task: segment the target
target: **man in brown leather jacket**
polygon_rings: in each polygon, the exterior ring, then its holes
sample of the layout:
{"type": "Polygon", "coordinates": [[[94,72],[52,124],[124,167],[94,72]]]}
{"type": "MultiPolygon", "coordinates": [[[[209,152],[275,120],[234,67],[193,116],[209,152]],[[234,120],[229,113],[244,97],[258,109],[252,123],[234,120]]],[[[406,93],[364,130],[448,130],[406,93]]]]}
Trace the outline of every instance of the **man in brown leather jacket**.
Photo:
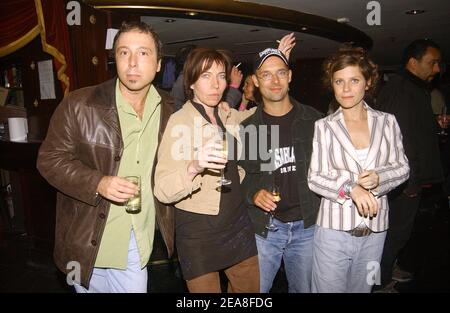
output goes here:
{"type": "Polygon", "coordinates": [[[68,274],[68,282],[72,281],[77,292],[147,292],[147,273],[146,266],[152,250],[155,226],[155,215],[170,256],[173,251],[173,217],[171,208],[164,206],[153,197],[153,172],[158,145],[170,114],[174,111],[174,104],[169,95],[153,87],[152,82],[161,65],[161,42],[155,32],[143,22],[125,22],[115,37],[114,48],[118,77],[102,84],[74,91],[61,102],[52,117],[47,136],[40,149],[37,166],[42,175],[59,191],[57,197],[54,259],[59,269],[68,274]],[[124,203],[138,192],[138,188],[122,177],[138,174],[141,178],[141,212],[131,215],[125,211],[124,203]]]}

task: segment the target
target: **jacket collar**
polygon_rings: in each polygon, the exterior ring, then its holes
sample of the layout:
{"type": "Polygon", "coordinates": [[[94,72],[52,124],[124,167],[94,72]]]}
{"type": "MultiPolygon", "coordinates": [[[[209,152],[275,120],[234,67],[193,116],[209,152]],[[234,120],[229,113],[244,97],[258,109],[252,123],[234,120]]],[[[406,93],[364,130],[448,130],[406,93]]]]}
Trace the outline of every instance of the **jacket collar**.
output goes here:
{"type": "MultiPolygon", "coordinates": [[[[188,100],[185,104],[184,103],[183,109],[185,109],[191,117],[201,117],[201,123],[197,126],[203,127],[210,124],[210,122],[205,119],[202,115],[195,107],[192,103],[192,102],[188,100]]],[[[221,121],[226,128],[226,123],[228,119],[231,115],[231,109],[227,112],[223,110],[219,107],[218,110],[218,114],[221,121]]]]}
{"type": "MultiPolygon", "coordinates": [[[[326,120],[332,121],[336,121],[340,120],[343,121],[344,119],[341,106],[335,112],[331,114],[326,117],[326,120]]],[[[365,109],[366,109],[368,114],[368,118],[375,118],[383,116],[384,115],[380,112],[371,108],[364,100],[363,105],[365,109]]]]}
{"type": "Polygon", "coordinates": [[[117,77],[114,78],[109,80],[94,87],[94,89],[91,95],[87,101],[87,105],[107,109],[111,109],[116,110],[115,90],[117,77]]]}
{"type": "Polygon", "coordinates": [[[428,91],[431,91],[432,87],[431,84],[425,81],[424,81],[415,75],[405,68],[399,71],[399,75],[400,75],[413,83],[419,87],[428,91]]]}
{"type": "Polygon", "coordinates": [[[161,140],[164,132],[169,119],[172,114],[176,111],[175,107],[175,103],[173,99],[168,92],[167,92],[158,88],[156,88],[161,97],[161,117],[159,131],[159,143],[161,140]]]}
{"type": "MultiPolygon", "coordinates": [[[[94,106],[101,108],[107,109],[116,110],[116,102],[115,97],[116,99],[115,91],[117,76],[116,77],[98,85],[94,87],[94,89],[87,101],[87,105],[94,106]]],[[[171,98],[168,93],[159,89],[160,88],[155,88],[161,97],[161,103],[171,102],[171,98]]]]}
{"type": "MultiPolygon", "coordinates": [[[[94,90],[86,102],[88,106],[94,106],[105,110],[103,115],[103,119],[121,138],[121,133],[120,124],[117,111],[116,102],[115,89],[117,77],[109,80],[94,87],[94,90]]],[[[168,93],[157,88],[156,89],[161,97],[161,115],[159,132],[158,137],[159,141],[161,140],[165,127],[170,116],[175,110],[174,104],[172,99],[168,93]]]]}
{"type": "MultiPolygon", "coordinates": [[[[187,114],[191,117],[194,122],[194,127],[198,131],[193,133],[195,134],[203,133],[201,129],[206,128],[213,127],[211,123],[205,119],[202,115],[194,106],[191,101],[188,100],[183,106],[181,110],[185,110],[187,114]]],[[[219,106],[218,110],[218,114],[221,121],[227,132],[233,136],[237,141],[239,146],[241,143],[241,139],[239,135],[239,127],[235,121],[228,121],[231,116],[231,109],[227,111],[222,110],[219,106]]],[[[213,128],[209,129],[206,133],[214,134],[217,130],[215,126],[213,128]]]]}
{"type": "Polygon", "coordinates": [[[111,79],[94,87],[93,92],[86,102],[88,106],[93,106],[100,109],[104,109],[105,111],[102,117],[105,123],[109,125],[118,135],[121,139],[121,130],[116,105],[115,89],[117,76],[116,78],[111,79]]]}
{"type": "Polygon", "coordinates": [[[370,138],[369,150],[365,163],[360,165],[357,155],[356,150],[354,147],[349,134],[345,125],[344,118],[341,107],[334,113],[325,118],[325,122],[328,127],[337,140],[344,149],[357,163],[360,172],[364,169],[376,158],[382,138],[382,136],[376,136],[380,129],[384,128],[386,121],[386,115],[385,115],[378,111],[374,110],[364,102],[364,107],[367,111],[367,115],[370,138]]]}

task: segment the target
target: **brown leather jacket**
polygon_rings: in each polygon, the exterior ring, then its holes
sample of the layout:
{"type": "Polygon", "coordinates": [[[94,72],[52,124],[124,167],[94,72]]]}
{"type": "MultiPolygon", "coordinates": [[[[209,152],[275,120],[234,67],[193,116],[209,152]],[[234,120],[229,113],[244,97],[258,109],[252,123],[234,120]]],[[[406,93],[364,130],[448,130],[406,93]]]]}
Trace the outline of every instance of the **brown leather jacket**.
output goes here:
{"type": "MultiPolygon", "coordinates": [[[[113,176],[117,174],[123,150],[123,144],[115,98],[115,78],[99,85],[76,90],[64,98],[53,114],[45,141],[41,146],[37,162],[37,168],[45,179],[58,190],[57,199],[54,259],[59,269],[67,274],[74,269],[71,261],[79,262],[81,271],[81,284],[88,288],[93,269],[109,212],[110,203],[95,193],[101,177],[108,175],[113,176]]],[[[174,252],[174,221],[173,208],[163,205],[155,197],[156,219],[165,242],[169,256],[174,252]]],[[[160,141],[170,115],[174,112],[174,101],[165,91],[157,90],[161,96],[161,119],[158,139],[160,141]]],[[[152,176],[152,190],[155,180],[152,176]]],[[[155,158],[153,170],[157,161],[155,158]]]]}

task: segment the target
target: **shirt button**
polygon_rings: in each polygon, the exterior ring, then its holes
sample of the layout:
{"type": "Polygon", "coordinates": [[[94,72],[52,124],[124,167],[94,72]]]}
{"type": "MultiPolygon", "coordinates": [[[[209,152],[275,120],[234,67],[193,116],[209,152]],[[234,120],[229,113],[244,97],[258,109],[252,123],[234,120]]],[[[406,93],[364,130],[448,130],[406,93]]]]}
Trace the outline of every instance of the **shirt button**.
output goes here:
{"type": "Polygon", "coordinates": [[[99,216],[102,220],[103,219],[107,216],[103,213],[100,213],[99,216]]]}
{"type": "Polygon", "coordinates": [[[119,156],[115,156],[114,159],[114,161],[118,162],[119,160],[120,162],[121,157],[119,156]]]}
{"type": "Polygon", "coordinates": [[[96,240],[92,240],[91,243],[93,246],[96,246],[97,244],[96,240]]]}

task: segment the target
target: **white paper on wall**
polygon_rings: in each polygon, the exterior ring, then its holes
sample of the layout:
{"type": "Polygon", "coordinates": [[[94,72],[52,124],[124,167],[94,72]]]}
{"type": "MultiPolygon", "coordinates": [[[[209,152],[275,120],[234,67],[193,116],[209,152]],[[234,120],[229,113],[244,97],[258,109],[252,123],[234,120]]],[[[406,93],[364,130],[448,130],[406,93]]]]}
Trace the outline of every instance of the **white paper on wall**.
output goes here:
{"type": "Polygon", "coordinates": [[[40,87],[40,100],[51,99],[56,99],[55,93],[55,89],[53,69],[52,60],[47,60],[45,61],[39,61],[38,64],[39,81],[40,87]]]}
{"type": "Polygon", "coordinates": [[[107,31],[105,47],[106,50],[109,50],[113,48],[113,45],[114,39],[119,30],[117,29],[112,28],[108,28],[107,31]]]}

